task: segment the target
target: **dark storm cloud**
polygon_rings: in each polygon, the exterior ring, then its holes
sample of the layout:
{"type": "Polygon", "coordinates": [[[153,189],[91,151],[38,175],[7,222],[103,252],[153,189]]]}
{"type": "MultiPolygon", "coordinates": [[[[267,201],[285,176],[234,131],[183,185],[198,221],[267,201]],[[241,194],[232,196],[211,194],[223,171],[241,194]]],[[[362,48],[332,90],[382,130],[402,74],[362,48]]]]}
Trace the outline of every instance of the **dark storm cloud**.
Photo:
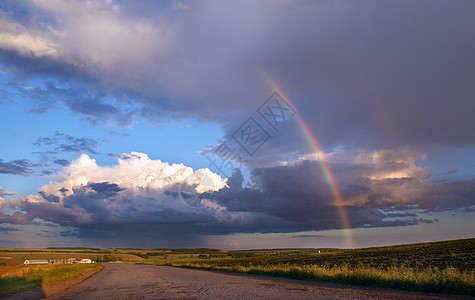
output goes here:
{"type": "Polygon", "coordinates": [[[9,174],[20,175],[29,176],[31,172],[31,169],[33,166],[29,161],[28,159],[24,159],[16,160],[8,162],[4,162],[1,158],[0,161],[0,174],[9,174]]]}
{"type": "Polygon", "coordinates": [[[169,246],[191,246],[199,240],[198,236],[202,231],[200,224],[211,224],[217,221],[216,217],[207,213],[204,208],[188,208],[184,209],[168,207],[160,207],[154,204],[158,199],[134,196],[131,192],[112,184],[104,182],[100,183],[90,183],[85,186],[79,186],[73,189],[73,194],[63,198],[60,206],[51,202],[48,195],[41,193],[42,197],[47,197],[48,202],[36,203],[27,201],[21,204],[21,208],[26,214],[18,212],[13,215],[0,215],[1,223],[20,224],[34,224],[38,219],[50,221],[54,219],[54,222],[62,226],[74,226],[77,230],[65,230],[59,235],[63,236],[93,239],[102,239],[113,242],[118,240],[125,245],[142,245],[150,247],[169,246]]]}
{"type": "MultiPolygon", "coordinates": [[[[23,27],[5,27],[13,34],[27,33],[42,37],[46,42],[28,46],[19,43],[3,45],[3,63],[14,73],[27,78],[39,75],[66,79],[76,94],[81,87],[90,92],[89,97],[69,97],[65,104],[72,110],[96,121],[107,115],[113,122],[127,126],[136,114],[156,122],[166,118],[195,118],[226,124],[232,111],[246,117],[271,90],[256,70],[263,70],[280,83],[326,148],[341,145],[363,148],[393,147],[395,143],[422,149],[438,146],[465,146],[474,143],[470,128],[474,128],[475,90],[471,80],[474,76],[475,60],[472,54],[475,50],[475,23],[472,13],[475,4],[471,1],[448,2],[444,1],[361,1],[354,3],[340,1],[242,2],[225,3],[210,1],[189,4],[192,9],[174,10],[173,2],[155,3],[123,1],[115,4],[99,3],[89,6],[78,3],[73,14],[59,4],[20,4],[15,7],[27,7],[21,14],[8,13],[6,24],[17,22],[23,27]],[[48,21],[24,22],[37,13],[48,14],[48,21]],[[246,18],[244,22],[235,22],[236,11],[246,18]],[[53,28],[67,37],[62,37],[47,28],[53,28]],[[97,28],[92,35],[88,25],[97,28]],[[104,98],[114,100],[105,104],[104,98]]],[[[48,95],[42,95],[38,110],[47,109],[51,102],[48,95]]],[[[300,150],[301,140],[295,136],[289,144],[300,150]]],[[[286,145],[283,139],[272,139],[276,147],[286,145]]]]}
{"type": "MultiPolygon", "coordinates": [[[[222,206],[227,208],[227,212],[252,212],[260,215],[260,220],[250,219],[238,229],[238,224],[222,224],[228,230],[233,230],[251,232],[294,232],[306,230],[321,230],[343,228],[338,207],[334,205],[334,200],[317,162],[304,161],[296,165],[256,169],[252,170],[252,181],[260,188],[256,189],[225,189],[215,193],[212,199],[222,206]],[[273,220],[269,225],[262,219],[273,220]]],[[[473,196],[475,192],[473,188],[466,190],[460,186],[456,188],[447,186],[435,187],[425,178],[375,179],[357,180],[362,174],[378,171],[372,165],[332,165],[334,170],[341,185],[347,205],[345,207],[353,228],[384,227],[391,227],[413,225],[421,223],[431,223],[435,221],[421,218],[412,210],[423,209],[427,212],[442,209],[458,209],[475,204],[473,196]],[[450,190],[453,196],[459,196],[449,204],[442,200],[445,196],[443,190],[450,190]],[[392,209],[396,205],[401,213],[383,213],[384,209],[392,209]],[[356,188],[350,182],[359,182],[363,186],[356,188]],[[400,186],[404,186],[407,191],[401,191],[400,186]],[[388,218],[400,218],[396,220],[388,220],[388,218]]],[[[404,166],[395,167],[390,164],[383,167],[390,171],[404,166]]]]}

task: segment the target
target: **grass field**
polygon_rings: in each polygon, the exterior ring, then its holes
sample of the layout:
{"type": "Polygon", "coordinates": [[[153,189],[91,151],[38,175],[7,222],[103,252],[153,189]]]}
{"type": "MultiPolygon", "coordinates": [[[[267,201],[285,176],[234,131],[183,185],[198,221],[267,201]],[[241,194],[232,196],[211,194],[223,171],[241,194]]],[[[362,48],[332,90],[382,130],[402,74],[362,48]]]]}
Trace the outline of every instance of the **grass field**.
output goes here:
{"type": "Polygon", "coordinates": [[[174,262],[168,265],[176,266],[248,273],[291,278],[365,285],[441,293],[471,295],[475,297],[475,239],[462,240],[371,248],[348,250],[339,250],[323,253],[289,253],[270,256],[230,259],[222,259],[203,261],[174,262]]]}
{"type": "MultiPolygon", "coordinates": [[[[199,248],[189,249],[143,249],[129,248],[109,249],[87,248],[58,248],[40,249],[0,248],[0,267],[7,271],[9,266],[19,270],[27,270],[28,266],[21,266],[25,259],[40,259],[89,258],[96,261],[120,261],[127,263],[166,265],[219,270],[323,281],[345,283],[454,294],[475,295],[475,239],[450,241],[357,249],[272,249],[231,251],[216,249],[199,248]]],[[[36,276],[33,272],[25,278],[18,276],[25,285],[36,286],[50,281],[47,277],[36,276]]],[[[68,273],[68,266],[64,266],[64,272],[68,273]]]]}
{"type": "Polygon", "coordinates": [[[142,262],[141,258],[135,255],[131,254],[114,252],[113,250],[97,250],[75,249],[33,249],[11,248],[0,248],[0,266],[10,266],[21,265],[26,260],[41,260],[77,258],[76,259],[88,258],[95,261],[102,262],[106,257],[105,261],[113,261],[142,262]]]}
{"type": "Polygon", "coordinates": [[[62,283],[79,277],[84,274],[102,269],[102,266],[97,264],[65,264],[63,265],[41,265],[19,266],[0,266],[0,297],[2,297],[30,289],[36,287],[44,287],[62,283]]]}
{"type": "MultiPolygon", "coordinates": [[[[204,260],[216,258],[234,258],[264,256],[270,256],[285,253],[300,253],[315,252],[315,249],[282,249],[235,251],[229,251],[217,249],[201,248],[167,249],[133,249],[129,248],[111,249],[83,248],[57,248],[41,249],[33,248],[29,249],[21,248],[0,248],[0,266],[10,266],[21,265],[25,260],[46,259],[60,259],[75,258],[79,259],[86,258],[99,262],[116,261],[120,261],[128,263],[155,264],[167,264],[171,262],[195,260],[204,260]]],[[[323,251],[328,251],[331,249],[326,249],[323,251]]]]}

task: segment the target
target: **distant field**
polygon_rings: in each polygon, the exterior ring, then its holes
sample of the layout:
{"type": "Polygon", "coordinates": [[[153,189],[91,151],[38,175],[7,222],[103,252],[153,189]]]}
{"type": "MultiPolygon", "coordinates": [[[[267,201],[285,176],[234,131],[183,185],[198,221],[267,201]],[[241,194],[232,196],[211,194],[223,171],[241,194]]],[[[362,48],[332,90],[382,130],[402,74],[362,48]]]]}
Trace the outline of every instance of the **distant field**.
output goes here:
{"type": "Polygon", "coordinates": [[[475,266],[475,239],[466,239],[462,240],[402,245],[383,247],[377,247],[349,250],[335,250],[318,254],[317,251],[292,253],[288,252],[276,255],[262,255],[264,256],[227,260],[216,260],[205,262],[221,266],[232,266],[238,264],[241,266],[270,265],[276,265],[289,264],[302,266],[305,265],[316,265],[327,268],[337,266],[346,265],[353,268],[363,265],[369,267],[387,268],[392,267],[429,268],[437,267],[441,269],[452,267],[458,270],[466,270],[473,271],[475,266]]]}
{"type": "Polygon", "coordinates": [[[338,250],[321,253],[312,252],[288,253],[270,256],[230,259],[225,260],[221,259],[204,261],[174,262],[169,265],[175,266],[230,271],[302,279],[367,285],[433,292],[470,295],[475,295],[475,239],[461,240],[382,247],[348,250],[338,250]]]}
{"type": "MultiPolygon", "coordinates": [[[[88,258],[97,262],[120,261],[127,263],[158,264],[167,264],[173,262],[195,260],[222,259],[226,259],[248,257],[262,257],[282,254],[299,253],[313,253],[318,250],[312,249],[280,249],[258,250],[234,251],[229,251],[217,249],[200,248],[182,249],[132,249],[128,248],[114,249],[80,248],[55,248],[43,249],[33,248],[29,249],[21,248],[0,248],[0,266],[10,266],[21,265],[25,260],[46,259],[61,259],[74,258],[79,259],[88,258]]],[[[335,249],[323,249],[320,251],[335,251],[335,249]]]]}

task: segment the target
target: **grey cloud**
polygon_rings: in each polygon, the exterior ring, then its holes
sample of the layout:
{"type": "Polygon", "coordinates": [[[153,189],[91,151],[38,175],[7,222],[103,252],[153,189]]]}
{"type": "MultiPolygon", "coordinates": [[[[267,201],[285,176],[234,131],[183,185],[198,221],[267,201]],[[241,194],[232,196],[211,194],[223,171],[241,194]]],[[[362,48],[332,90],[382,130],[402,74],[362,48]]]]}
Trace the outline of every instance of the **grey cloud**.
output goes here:
{"type": "Polygon", "coordinates": [[[135,113],[133,111],[125,113],[121,111],[117,104],[116,106],[109,104],[105,103],[99,99],[85,98],[80,99],[70,99],[66,102],[66,106],[74,112],[76,112],[86,116],[89,122],[94,125],[102,124],[105,120],[110,120],[115,126],[124,127],[130,126],[133,122],[135,113]]]}
{"type": "MultiPolygon", "coordinates": [[[[56,154],[64,152],[88,152],[92,154],[98,154],[95,150],[95,148],[99,147],[101,143],[97,140],[89,138],[81,137],[76,137],[65,134],[60,132],[56,132],[52,137],[40,137],[32,144],[39,147],[49,147],[55,151],[45,151],[40,153],[51,154],[56,154]]],[[[70,163],[66,160],[56,159],[54,162],[61,165],[66,165],[70,163]]]]}
{"type": "Polygon", "coordinates": [[[291,237],[296,238],[317,238],[322,237],[322,235],[310,234],[312,235],[307,234],[305,235],[294,235],[291,237]]]}
{"type": "MultiPolygon", "coordinates": [[[[248,117],[231,118],[223,129],[224,135],[217,145],[210,146],[199,153],[200,155],[211,158],[218,157],[218,166],[226,167],[228,162],[232,161],[230,167],[224,172],[228,178],[231,175],[234,168],[239,168],[245,166],[253,168],[271,165],[277,162],[291,160],[295,159],[301,155],[313,150],[307,145],[301,145],[301,138],[299,126],[297,119],[294,116],[279,123],[278,131],[274,130],[261,116],[254,112],[249,115],[259,125],[251,128],[252,135],[248,135],[248,129],[246,121],[248,117]],[[248,140],[255,136],[257,141],[265,136],[269,136],[269,139],[263,141],[257,149],[251,155],[249,152],[251,142],[248,140]],[[222,151],[225,147],[228,151],[222,151]]],[[[264,98],[259,105],[266,99],[264,98]]]]}
{"type": "Polygon", "coordinates": [[[439,175],[447,175],[455,173],[459,171],[459,169],[457,168],[452,168],[452,169],[445,171],[439,173],[439,175]]]}
{"type": "Polygon", "coordinates": [[[114,196],[119,192],[124,190],[124,188],[120,188],[117,184],[113,184],[106,182],[101,182],[99,183],[89,183],[88,186],[90,187],[96,192],[105,194],[105,196],[114,196]]]}
{"type": "Polygon", "coordinates": [[[19,229],[18,228],[10,227],[0,227],[0,232],[6,232],[19,231],[19,229]]]}
{"type": "Polygon", "coordinates": [[[26,159],[14,160],[9,162],[5,162],[4,163],[2,159],[0,159],[0,174],[11,174],[18,175],[29,176],[31,172],[31,168],[34,166],[28,161],[30,160],[26,159]]]}
{"type": "Polygon", "coordinates": [[[465,206],[464,212],[467,213],[474,212],[475,210],[475,206],[474,208],[466,207],[465,206]]]}
{"type": "MultiPolygon", "coordinates": [[[[244,117],[256,109],[256,102],[266,97],[271,91],[255,68],[260,68],[276,79],[292,99],[296,107],[326,148],[342,145],[358,148],[381,148],[402,144],[425,150],[433,147],[474,145],[470,129],[475,127],[473,116],[475,91],[470,78],[474,77],[474,40],[465,37],[474,35],[473,1],[459,1],[455,4],[444,1],[365,1],[358,3],[316,1],[283,3],[250,1],[227,3],[204,1],[193,5],[193,10],[174,12],[171,21],[172,5],[122,1],[114,11],[107,3],[99,3],[96,8],[102,12],[102,21],[117,29],[119,35],[107,35],[99,29],[96,35],[88,34],[76,25],[86,14],[93,23],[98,17],[95,11],[83,11],[80,3],[75,15],[24,4],[32,15],[38,10],[53,16],[52,27],[60,31],[77,33],[64,40],[57,40],[59,50],[70,55],[53,57],[31,57],[4,50],[2,62],[24,76],[45,75],[66,78],[74,88],[85,87],[93,95],[89,98],[71,97],[65,102],[72,110],[97,120],[106,115],[119,124],[128,125],[136,114],[156,122],[166,118],[194,118],[226,124],[231,114],[238,112],[244,117]],[[134,31],[144,19],[152,26],[141,32],[134,31]],[[247,17],[245,22],[234,22],[235,11],[247,17]],[[104,98],[115,99],[113,104],[105,104],[104,98]],[[128,107],[118,114],[118,107],[128,107]],[[80,46],[85,44],[92,45],[87,49],[80,46]],[[96,61],[88,61],[94,57],[101,58],[96,61]]],[[[52,33],[28,23],[31,32],[49,37],[52,33]]],[[[303,144],[298,138],[293,138],[294,152],[303,144]]],[[[10,21],[22,22],[23,17],[12,15],[10,21]]],[[[39,107],[48,107],[49,99],[44,96],[46,104],[39,107]]],[[[273,140],[277,146],[285,143],[273,140]]]]}
{"type": "MultiPolygon", "coordinates": [[[[446,210],[457,210],[475,206],[475,181],[465,181],[436,186],[428,180],[427,176],[407,178],[363,179],[364,174],[376,170],[374,165],[342,165],[334,164],[330,166],[334,171],[343,193],[344,200],[349,203],[345,208],[353,228],[364,227],[386,227],[403,226],[436,222],[418,216],[417,210],[426,212],[434,212],[446,210]],[[399,212],[384,213],[384,210],[395,210],[399,212]],[[389,220],[386,218],[398,218],[389,220]]],[[[252,172],[252,181],[258,185],[258,190],[241,189],[237,190],[226,189],[215,193],[213,199],[230,211],[262,214],[261,218],[273,217],[280,221],[273,223],[273,230],[284,232],[333,229],[342,227],[338,209],[333,203],[333,198],[317,162],[304,161],[298,165],[255,169],[252,172]]],[[[403,167],[393,164],[386,164],[387,171],[393,171],[403,167]]],[[[265,229],[256,223],[256,232],[265,229]]],[[[252,228],[251,221],[246,226],[252,228]]]]}
{"type": "Polygon", "coordinates": [[[71,65],[59,63],[47,58],[43,59],[20,56],[10,51],[4,51],[0,49],[0,60],[11,72],[5,74],[11,83],[11,88],[17,91],[12,93],[1,92],[8,98],[21,97],[29,100],[31,107],[29,111],[35,113],[43,113],[52,109],[65,106],[75,113],[82,115],[87,122],[93,126],[105,124],[117,127],[128,127],[133,123],[135,114],[131,103],[137,98],[134,93],[129,93],[123,90],[111,91],[95,84],[94,79],[79,69],[71,65]],[[30,86],[28,78],[40,76],[40,86],[30,86]]]}
{"type": "Polygon", "coordinates": [[[56,147],[57,152],[58,151],[65,152],[79,152],[86,151],[93,154],[94,154],[98,153],[93,149],[99,146],[99,145],[98,141],[88,138],[80,138],[68,137],[67,142],[68,143],[61,144],[56,147]]]}
{"type": "Polygon", "coordinates": [[[70,161],[65,159],[55,159],[53,162],[56,164],[63,166],[68,166],[70,163],[70,161]]]}
{"type": "Polygon", "coordinates": [[[62,237],[79,237],[80,235],[78,231],[72,230],[68,230],[70,231],[62,231],[58,234],[62,237]]]}
{"type": "Polygon", "coordinates": [[[79,112],[85,115],[96,115],[101,116],[113,114],[117,114],[117,110],[114,106],[103,103],[100,101],[90,101],[87,99],[74,99],[67,103],[68,107],[75,111],[79,112]]]}
{"type": "Polygon", "coordinates": [[[450,210],[455,208],[468,207],[474,207],[475,195],[475,179],[471,180],[466,180],[450,182],[442,185],[437,186],[433,191],[429,194],[431,198],[424,198],[418,203],[419,207],[426,209],[433,209],[450,210]]]}
{"type": "Polygon", "coordinates": [[[423,223],[430,224],[439,222],[439,220],[437,219],[430,220],[428,219],[419,218],[414,220],[414,221],[418,223],[423,223]]]}
{"type": "Polygon", "coordinates": [[[386,216],[389,217],[413,217],[417,216],[417,214],[408,212],[403,212],[405,213],[387,213],[386,216]]]}
{"type": "Polygon", "coordinates": [[[44,191],[39,191],[39,193],[43,198],[49,202],[54,202],[58,203],[60,202],[60,198],[57,196],[53,195],[49,195],[43,192],[44,191]]]}
{"type": "Polygon", "coordinates": [[[0,245],[17,245],[22,243],[23,242],[11,240],[0,240],[0,245]]]}

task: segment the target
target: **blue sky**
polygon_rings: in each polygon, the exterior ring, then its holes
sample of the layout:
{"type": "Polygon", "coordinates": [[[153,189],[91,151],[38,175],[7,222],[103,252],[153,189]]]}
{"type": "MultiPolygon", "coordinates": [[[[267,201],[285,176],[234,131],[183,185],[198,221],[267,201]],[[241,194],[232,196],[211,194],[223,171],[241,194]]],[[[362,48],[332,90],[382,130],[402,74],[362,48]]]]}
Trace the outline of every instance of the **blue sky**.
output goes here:
{"type": "Polygon", "coordinates": [[[157,3],[126,1],[6,1],[0,3],[0,137],[0,246],[191,247],[244,248],[293,247],[358,247],[473,237],[475,198],[475,95],[474,24],[472,0],[449,3],[445,1],[330,2],[324,1],[164,1],[157,3]],[[335,188],[341,195],[340,202],[335,199],[335,188]]]}

